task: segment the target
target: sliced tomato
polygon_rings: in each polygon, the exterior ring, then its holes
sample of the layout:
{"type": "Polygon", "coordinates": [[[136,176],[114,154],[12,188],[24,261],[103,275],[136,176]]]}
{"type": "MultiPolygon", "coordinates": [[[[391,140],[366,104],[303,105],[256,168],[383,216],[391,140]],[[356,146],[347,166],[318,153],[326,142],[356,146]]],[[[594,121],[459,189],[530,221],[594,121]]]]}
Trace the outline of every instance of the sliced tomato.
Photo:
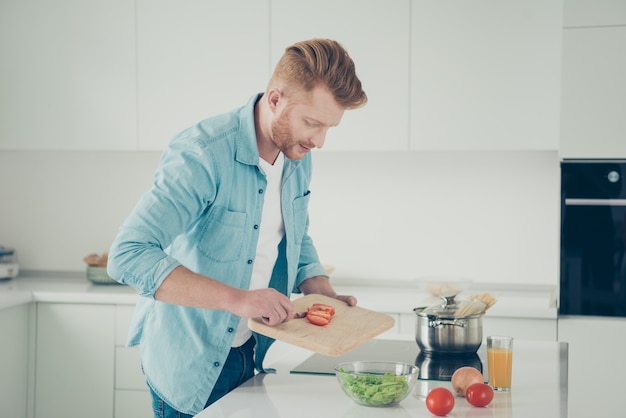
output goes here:
{"type": "Polygon", "coordinates": [[[329,312],[331,316],[335,315],[335,309],[333,306],[320,303],[314,303],[311,307],[310,309],[321,311],[329,312]]]}
{"type": "Polygon", "coordinates": [[[306,316],[307,320],[313,324],[321,326],[329,325],[327,324],[331,322],[332,317],[335,313],[335,308],[332,306],[320,303],[315,303],[311,305],[311,307],[307,308],[306,316]]]}
{"type": "Polygon", "coordinates": [[[309,322],[310,322],[315,325],[322,326],[328,325],[330,322],[331,317],[328,313],[315,311],[308,311],[306,317],[309,322]]]}
{"type": "Polygon", "coordinates": [[[324,318],[330,321],[332,317],[332,316],[329,312],[316,310],[309,309],[307,312],[307,316],[312,315],[319,316],[324,318]]]}

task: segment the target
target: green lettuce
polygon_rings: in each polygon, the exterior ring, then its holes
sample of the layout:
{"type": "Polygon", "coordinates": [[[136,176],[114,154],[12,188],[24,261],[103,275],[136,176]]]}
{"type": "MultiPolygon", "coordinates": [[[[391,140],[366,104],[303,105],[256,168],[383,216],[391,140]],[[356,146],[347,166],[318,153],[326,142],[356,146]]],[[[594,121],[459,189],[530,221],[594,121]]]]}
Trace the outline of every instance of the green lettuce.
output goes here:
{"type": "Polygon", "coordinates": [[[407,393],[409,386],[404,376],[397,376],[393,373],[377,374],[370,373],[355,376],[348,374],[339,374],[344,390],[360,403],[373,406],[380,406],[389,404],[402,399],[407,393]]]}

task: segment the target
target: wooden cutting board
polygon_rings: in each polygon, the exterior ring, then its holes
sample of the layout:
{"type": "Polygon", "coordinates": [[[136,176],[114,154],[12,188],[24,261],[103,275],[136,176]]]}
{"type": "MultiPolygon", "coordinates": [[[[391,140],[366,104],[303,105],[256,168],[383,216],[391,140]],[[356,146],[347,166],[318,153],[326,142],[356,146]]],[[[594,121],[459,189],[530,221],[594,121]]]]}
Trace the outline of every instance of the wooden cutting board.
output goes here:
{"type": "Polygon", "coordinates": [[[291,344],[322,354],[330,356],[339,356],[393,327],[396,319],[386,314],[380,313],[357,306],[351,307],[339,300],[322,295],[310,294],[293,301],[296,312],[304,312],[314,303],[322,303],[334,306],[336,312],[330,323],[325,326],[318,326],[311,323],[305,318],[293,319],[275,326],[268,326],[259,318],[251,318],[248,323],[251,330],[275,339],[291,344]]]}

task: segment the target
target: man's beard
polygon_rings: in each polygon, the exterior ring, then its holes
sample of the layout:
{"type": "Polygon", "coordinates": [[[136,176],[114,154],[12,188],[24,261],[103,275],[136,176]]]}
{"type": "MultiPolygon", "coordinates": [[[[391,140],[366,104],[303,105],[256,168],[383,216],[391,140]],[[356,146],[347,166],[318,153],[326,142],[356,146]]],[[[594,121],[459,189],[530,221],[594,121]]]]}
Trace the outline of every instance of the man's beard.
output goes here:
{"type": "Polygon", "coordinates": [[[287,158],[294,159],[299,159],[303,157],[300,155],[294,155],[292,151],[293,147],[295,144],[294,138],[289,121],[290,109],[286,108],[277,119],[272,122],[271,130],[272,134],[272,140],[274,144],[287,158]]]}

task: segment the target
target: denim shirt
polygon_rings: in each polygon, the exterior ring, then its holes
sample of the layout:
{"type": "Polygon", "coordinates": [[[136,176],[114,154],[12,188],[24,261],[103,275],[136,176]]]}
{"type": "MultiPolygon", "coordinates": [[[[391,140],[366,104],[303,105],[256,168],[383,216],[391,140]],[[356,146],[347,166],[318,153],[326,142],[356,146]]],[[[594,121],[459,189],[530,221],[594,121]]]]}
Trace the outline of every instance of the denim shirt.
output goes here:
{"type": "MultiPolygon", "coordinates": [[[[169,274],[179,265],[233,286],[245,289],[249,286],[256,251],[266,180],[259,163],[254,121],[254,107],[259,95],[254,95],[246,105],[229,113],[206,119],[178,134],[163,153],[151,190],[144,194],[121,227],[109,253],[108,273],[118,281],[136,288],[140,295],[129,333],[128,346],[139,345],[144,373],[151,388],[170,405],[183,413],[196,414],[202,410],[227,358],[240,318],[230,312],[186,307],[164,303],[154,299],[154,293],[169,274]]],[[[269,285],[289,297],[305,279],[325,273],[308,232],[308,202],[310,198],[311,158],[309,153],[301,161],[285,159],[281,202],[285,228],[285,235],[279,246],[279,254],[269,285]]],[[[255,367],[263,372],[262,361],[273,340],[256,334],[255,367]]]]}

